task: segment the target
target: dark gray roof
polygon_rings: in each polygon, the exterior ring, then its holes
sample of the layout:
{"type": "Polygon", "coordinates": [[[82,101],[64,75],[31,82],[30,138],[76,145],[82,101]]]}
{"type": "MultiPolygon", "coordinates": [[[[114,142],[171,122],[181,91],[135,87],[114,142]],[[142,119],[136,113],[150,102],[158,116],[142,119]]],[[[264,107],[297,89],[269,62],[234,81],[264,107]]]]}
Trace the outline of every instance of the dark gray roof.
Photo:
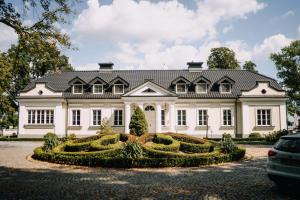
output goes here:
{"type": "Polygon", "coordinates": [[[95,78],[99,77],[107,83],[118,77],[123,79],[130,84],[125,90],[125,93],[149,80],[170,91],[174,91],[174,87],[170,83],[178,77],[183,77],[192,82],[199,77],[202,76],[209,80],[211,83],[207,94],[198,94],[194,92],[195,90],[193,85],[189,86],[189,91],[185,94],[178,94],[178,98],[235,98],[239,96],[242,90],[249,90],[255,87],[258,81],[269,82],[270,86],[277,90],[282,90],[281,86],[273,79],[260,74],[251,72],[246,70],[204,70],[197,72],[190,72],[187,70],[114,70],[111,72],[89,71],[84,71],[62,72],[48,75],[29,84],[23,91],[27,91],[31,89],[36,85],[34,84],[44,82],[51,89],[58,92],[63,92],[65,98],[119,98],[122,96],[113,94],[110,87],[106,88],[104,94],[92,94],[90,85],[86,85],[84,94],[72,94],[70,88],[69,81],[77,77],[88,83],[95,78]],[[228,77],[234,81],[231,94],[219,94],[217,82],[224,77],[228,77]]]}

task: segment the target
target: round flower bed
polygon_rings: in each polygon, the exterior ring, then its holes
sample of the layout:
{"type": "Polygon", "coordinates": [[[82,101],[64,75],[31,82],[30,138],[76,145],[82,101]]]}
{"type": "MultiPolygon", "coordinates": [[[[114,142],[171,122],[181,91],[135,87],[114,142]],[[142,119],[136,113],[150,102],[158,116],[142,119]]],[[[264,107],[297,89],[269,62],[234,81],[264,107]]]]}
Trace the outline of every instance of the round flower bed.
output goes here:
{"type": "Polygon", "coordinates": [[[238,160],[242,159],[245,154],[245,149],[236,146],[230,153],[223,153],[220,147],[219,143],[182,134],[168,133],[166,134],[145,134],[139,137],[125,134],[119,134],[101,135],[67,141],[58,145],[50,151],[45,151],[43,147],[39,147],[34,150],[33,158],[44,161],[63,164],[110,167],[183,167],[187,167],[213,164],[238,160]]]}

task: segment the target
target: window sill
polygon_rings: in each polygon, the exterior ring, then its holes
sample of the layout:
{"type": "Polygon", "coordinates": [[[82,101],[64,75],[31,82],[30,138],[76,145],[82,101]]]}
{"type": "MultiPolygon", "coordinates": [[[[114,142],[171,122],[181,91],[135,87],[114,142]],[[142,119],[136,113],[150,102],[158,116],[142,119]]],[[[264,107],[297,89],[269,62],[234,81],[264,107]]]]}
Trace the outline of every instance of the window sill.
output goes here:
{"type": "Polygon", "coordinates": [[[176,128],[176,130],[185,130],[189,128],[187,125],[177,125],[176,128]]]}
{"type": "Polygon", "coordinates": [[[209,130],[210,126],[205,125],[200,125],[202,126],[199,125],[194,128],[197,130],[206,130],[208,128],[209,130]]]}
{"type": "Polygon", "coordinates": [[[275,126],[256,126],[252,129],[255,130],[270,130],[268,131],[273,130],[275,129],[275,126]]]}
{"type": "Polygon", "coordinates": [[[112,125],[114,126],[110,126],[113,127],[126,127],[123,125],[112,125]]]}
{"type": "Polygon", "coordinates": [[[89,126],[88,130],[89,129],[90,130],[100,130],[100,126],[89,126]]]}
{"type": "Polygon", "coordinates": [[[234,129],[234,126],[233,125],[229,126],[224,126],[224,125],[220,127],[220,130],[230,130],[234,129]]]}
{"type": "Polygon", "coordinates": [[[68,130],[80,130],[82,127],[83,126],[68,126],[68,130]]]}
{"type": "Polygon", "coordinates": [[[28,124],[23,126],[25,127],[23,128],[28,129],[51,129],[55,127],[54,125],[48,124],[50,125],[42,124],[28,124]]]}

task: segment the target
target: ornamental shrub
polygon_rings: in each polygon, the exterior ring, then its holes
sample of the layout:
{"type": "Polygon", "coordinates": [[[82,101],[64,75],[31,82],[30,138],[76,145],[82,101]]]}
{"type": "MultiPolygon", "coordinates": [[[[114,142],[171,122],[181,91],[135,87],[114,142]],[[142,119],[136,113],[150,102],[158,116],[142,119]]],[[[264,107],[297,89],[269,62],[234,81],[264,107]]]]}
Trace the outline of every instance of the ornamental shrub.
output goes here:
{"type": "Polygon", "coordinates": [[[66,138],[68,140],[75,140],[76,139],[76,135],[73,133],[69,134],[66,138]]]}
{"type": "Polygon", "coordinates": [[[266,135],[265,137],[266,141],[271,142],[277,142],[279,140],[281,136],[288,135],[289,131],[288,133],[288,130],[284,129],[283,130],[275,131],[266,135]]]}
{"type": "Polygon", "coordinates": [[[44,143],[43,149],[47,152],[50,151],[59,144],[59,140],[56,134],[52,133],[48,132],[50,133],[48,133],[43,137],[44,143]]]}
{"type": "Polygon", "coordinates": [[[236,145],[234,143],[230,134],[224,133],[221,140],[220,144],[220,148],[223,153],[230,153],[234,151],[236,147],[236,145]]]}
{"type": "Polygon", "coordinates": [[[145,117],[144,112],[138,107],[136,107],[132,116],[131,115],[131,120],[129,126],[130,130],[130,134],[137,136],[141,136],[142,135],[148,131],[148,124],[145,117]]]}
{"type": "Polygon", "coordinates": [[[250,133],[248,137],[251,138],[262,138],[262,135],[258,132],[253,132],[251,133],[250,133]]]}
{"type": "Polygon", "coordinates": [[[143,148],[142,147],[139,143],[135,142],[130,142],[132,141],[125,143],[125,145],[121,152],[120,157],[124,158],[128,158],[132,159],[141,158],[144,156],[143,148]]]}
{"type": "Polygon", "coordinates": [[[100,132],[98,133],[103,134],[109,134],[113,132],[110,122],[107,118],[104,118],[101,123],[100,128],[100,132]]]}

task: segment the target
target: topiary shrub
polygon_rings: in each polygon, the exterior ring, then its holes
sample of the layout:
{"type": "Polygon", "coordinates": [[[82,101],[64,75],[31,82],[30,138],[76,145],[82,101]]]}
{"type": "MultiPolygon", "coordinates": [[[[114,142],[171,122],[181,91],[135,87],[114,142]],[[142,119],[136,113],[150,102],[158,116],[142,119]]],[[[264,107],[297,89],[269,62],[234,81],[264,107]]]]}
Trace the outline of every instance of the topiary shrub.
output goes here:
{"type": "Polygon", "coordinates": [[[147,132],[148,130],[148,124],[145,117],[144,112],[138,107],[136,107],[132,116],[131,115],[131,120],[129,125],[130,133],[131,134],[136,136],[140,136],[147,132]]]}
{"type": "Polygon", "coordinates": [[[289,131],[288,133],[288,130],[282,129],[284,130],[275,131],[266,135],[265,137],[266,141],[271,142],[277,142],[280,138],[281,136],[288,135],[289,131]]]}
{"type": "Polygon", "coordinates": [[[124,158],[128,158],[133,159],[142,158],[144,155],[143,149],[141,145],[142,144],[136,143],[138,142],[134,142],[128,141],[130,142],[125,143],[125,145],[121,152],[120,157],[124,158]]]}
{"type": "Polygon", "coordinates": [[[174,139],[169,135],[161,134],[155,134],[153,140],[153,142],[149,142],[145,144],[147,146],[151,148],[156,150],[165,151],[178,152],[180,147],[180,142],[174,139]]]}
{"type": "Polygon", "coordinates": [[[220,144],[220,148],[222,153],[229,153],[233,152],[236,147],[236,145],[234,143],[230,134],[224,133],[221,140],[220,144]]]}
{"type": "Polygon", "coordinates": [[[73,133],[69,134],[66,138],[68,140],[75,140],[76,139],[76,135],[73,133]]]}
{"type": "Polygon", "coordinates": [[[100,128],[100,132],[98,133],[103,134],[109,134],[113,133],[113,132],[110,122],[107,118],[104,118],[101,122],[100,128]]]}
{"type": "Polygon", "coordinates": [[[59,140],[56,134],[52,133],[48,132],[50,133],[46,133],[48,134],[44,135],[43,139],[44,141],[43,149],[47,152],[50,151],[59,144],[59,140]]]}
{"type": "Polygon", "coordinates": [[[253,132],[251,133],[250,133],[248,137],[251,138],[262,138],[262,135],[258,132],[253,132]]]}

